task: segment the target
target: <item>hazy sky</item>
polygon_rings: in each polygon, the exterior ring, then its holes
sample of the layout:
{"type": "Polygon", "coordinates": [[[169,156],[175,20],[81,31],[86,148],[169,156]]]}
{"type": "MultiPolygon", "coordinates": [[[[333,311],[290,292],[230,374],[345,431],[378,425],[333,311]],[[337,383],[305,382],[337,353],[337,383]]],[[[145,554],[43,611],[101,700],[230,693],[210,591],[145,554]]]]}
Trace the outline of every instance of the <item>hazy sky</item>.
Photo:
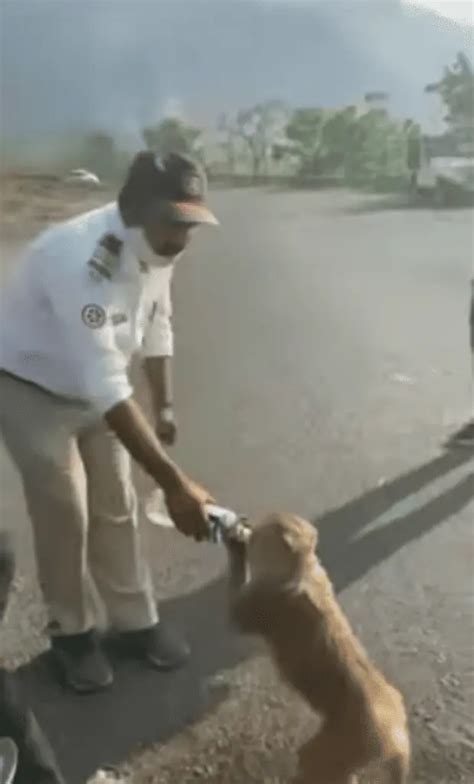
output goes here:
{"type": "Polygon", "coordinates": [[[474,0],[403,0],[409,4],[427,8],[456,21],[474,26],[474,0]]]}
{"type": "MultiPolygon", "coordinates": [[[[2,136],[11,139],[101,128],[141,138],[141,129],[168,114],[182,114],[196,124],[213,123],[220,112],[231,112],[271,98],[280,98],[291,106],[339,106],[359,101],[367,90],[382,90],[390,93],[392,110],[400,116],[423,118],[425,111],[423,93],[425,85],[438,77],[460,49],[469,51],[467,31],[432,13],[409,13],[410,6],[393,0],[0,0],[0,89],[2,136]]],[[[451,12],[468,12],[471,3],[466,0],[416,0],[432,7],[441,5],[451,12]]]]}

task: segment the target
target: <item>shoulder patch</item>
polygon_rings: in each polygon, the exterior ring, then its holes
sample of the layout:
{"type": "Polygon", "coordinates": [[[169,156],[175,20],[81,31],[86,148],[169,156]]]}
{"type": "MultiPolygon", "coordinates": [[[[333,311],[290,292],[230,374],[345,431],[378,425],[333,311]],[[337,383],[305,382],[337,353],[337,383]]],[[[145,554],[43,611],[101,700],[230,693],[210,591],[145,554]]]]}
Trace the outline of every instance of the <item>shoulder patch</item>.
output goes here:
{"type": "Polygon", "coordinates": [[[111,280],[118,267],[119,263],[120,252],[124,243],[112,234],[106,234],[100,239],[92,256],[88,262],[90,276],[95,280],[107,279],[111,280]]]}

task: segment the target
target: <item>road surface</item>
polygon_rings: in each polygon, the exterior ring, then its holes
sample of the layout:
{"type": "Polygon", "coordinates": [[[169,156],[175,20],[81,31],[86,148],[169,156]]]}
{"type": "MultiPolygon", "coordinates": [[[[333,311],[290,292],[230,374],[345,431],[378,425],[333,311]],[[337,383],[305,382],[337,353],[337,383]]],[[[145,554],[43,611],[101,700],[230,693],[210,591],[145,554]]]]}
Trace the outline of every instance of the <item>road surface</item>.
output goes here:
{"type": "MultiPolygon", "coordinates": [[[[405,208],[382,200],[343,193],[238,190],[213,192],[213,203],[222,225],[217,231],[202,231],[176,274],[175,321],[177,336],[176,388],[180,423],[179,461],[224,503],[255,514],[270,509],[291,509],[319,523],[321,557],[330,571],[352,623],[379,664],[401,688],[409,704],[414,746],[414,783],[467,784],[474,776],[474,699],[472,641],[474,471],[472,453],[444,454],[439,445],[445,435],[468,415],[471,395],[467,319],[472,246],[472,212],[405,208]]],[[[295,740],[308,727],[308,716],[295,701],[279,689],[262,652],[232,635],[225,622],[224,559],[218,547],[191,544],[170,531],[145,530],[164,614],[186,631],[194,644],[195,656],[189,671],[165,678],[119,661],[114,691],[82,700],[65,695],[50,680],[45,656],[29,660],[45,648],[40,626],[44,620],[31,571],[31,548],[20,487],[15,472],[1,453],[2,517],[16,528],[22,569],[2,640],[2,653],[10,662],[23,663],[22,675],[72,783],[79,784],[100,765],[121,763],[138,745],[162,742],[157,752],[144,752],[135,766],[144,773],[139,782],[203,781],[230,784],[282,781],[295,740]]],[[[143,495],[151,485],[139,476],[139,489],[143,495]]]]}

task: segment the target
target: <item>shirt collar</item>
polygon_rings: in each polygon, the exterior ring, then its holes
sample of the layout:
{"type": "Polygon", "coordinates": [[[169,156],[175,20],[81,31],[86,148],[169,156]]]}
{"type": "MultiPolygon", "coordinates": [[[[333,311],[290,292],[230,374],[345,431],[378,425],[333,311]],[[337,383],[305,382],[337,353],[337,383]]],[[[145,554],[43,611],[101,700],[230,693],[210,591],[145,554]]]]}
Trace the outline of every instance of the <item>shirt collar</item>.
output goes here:
{"type": "Polygon", "coordinates": [[[107,205],[108,213],[108,221],[107,219],[108,231],[123,242],[125,237],[125,226],[121,216],[119,207],[117,202],[112,202],[107,205]]]}
{"type": "Polygon", "coordinates": [[[126,227],[123,221],[120,211],[119,206],[117,202],[113,202],[107,205],[108,212],[107,227],[109,232],[115,236],[119,240],[123,243],[123,256],[126,260],[132,266],[134,270],[138,270],[142,273],[147,274],[150,270],[149,265],[137,258],[125,241],[126,237],[126,227]]]}

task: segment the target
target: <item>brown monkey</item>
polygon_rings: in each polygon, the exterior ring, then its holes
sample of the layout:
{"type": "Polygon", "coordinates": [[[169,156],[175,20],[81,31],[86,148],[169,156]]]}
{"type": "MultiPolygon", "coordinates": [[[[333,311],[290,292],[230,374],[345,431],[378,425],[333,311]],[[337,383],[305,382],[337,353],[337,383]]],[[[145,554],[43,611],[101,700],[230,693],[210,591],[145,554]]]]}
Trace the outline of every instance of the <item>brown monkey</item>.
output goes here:
{"type": "Polygon", "coordinates": [[[372,664],[337,602],[329,578],[316,557],[317,531],[311,524],[294,516],[275,514],[264,519],[250,529],[240,526],[228,534],[226,541],[230,566],[231,615],[241,631],[261,635],[267,643],[282,676],[310,705],[323,719],[322,730],[299,750],[299,770],[294,784],[357,784],[356,773],[374,764],[383,769],[390,784],[405,784],[409,770],[410,747],[406,713],[402,696],[372,664]]]}

